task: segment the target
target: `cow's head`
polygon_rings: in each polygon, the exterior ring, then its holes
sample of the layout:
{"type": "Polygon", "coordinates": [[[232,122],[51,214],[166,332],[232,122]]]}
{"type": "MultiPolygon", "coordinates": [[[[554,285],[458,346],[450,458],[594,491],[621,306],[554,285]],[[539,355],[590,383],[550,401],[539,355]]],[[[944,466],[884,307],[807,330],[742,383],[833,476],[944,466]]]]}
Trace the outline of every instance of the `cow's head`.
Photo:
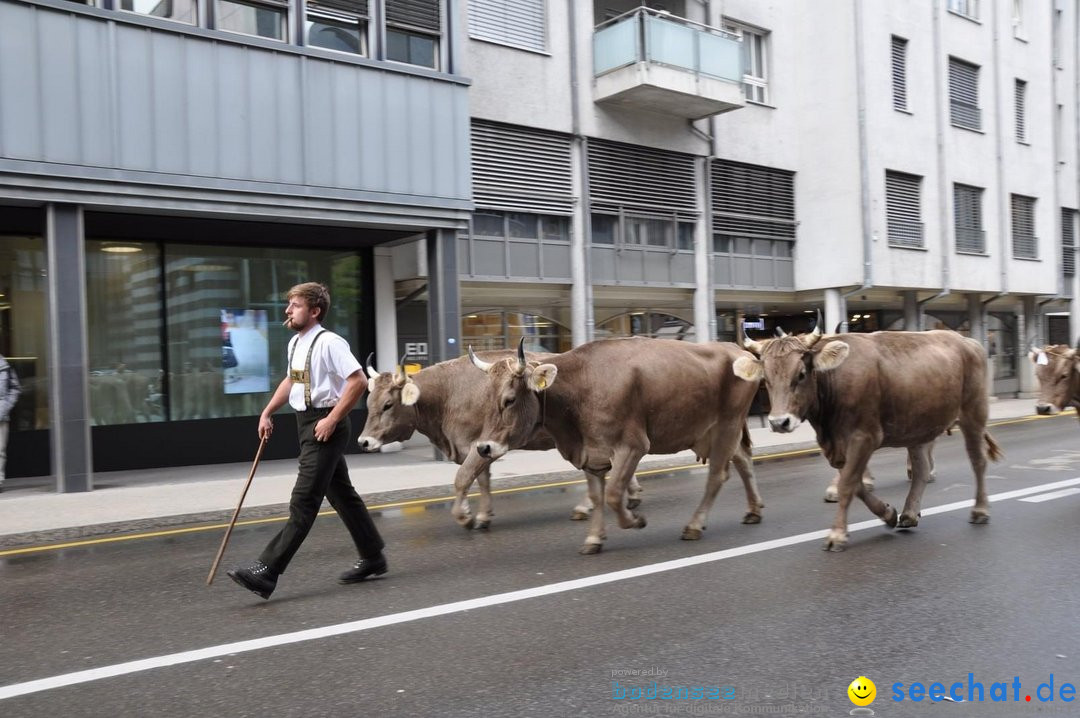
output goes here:
{"type": "Polygon", "coordinates": [[[804,420],[813,407],[817,396],[817,376],[819,372],[827,372],[841,366],[851,349],[847,343],[831,339],[821,343],[820,321],[813,333],[806,335],[788,336],[762,341],[745,340],[744,345],[755,357],[742,356],[734,362],[735,374],[748,381],[764,379],[771,405],[769,419],[772,430],[781,433],[791,432],[804,420]]]}
{"type": "Polygon", "coordinates": [[[525,445],[541,420],[541,393],[549,388],[556,380],[557,368],[554,364],[526,361],[522,340],[519,344],[517,356],[494,362],[484,362],[475,355],[470,346],[469,355],[472,363],[487,374],[488,384],[483,405],[487,413],[484,419],[484,427],[476,444],[477,451],[483,457],[497,459],[508,451],[525,445]]]}
{"type": "Polygon", "coordinates": [[[1036,405],[1037,414],[1054,414],[1072,403],[1072,399],[1080,389],[1080,357],[1077,350],[1066,345],[1052,345],[1044,348],[1031,347],[1029,357],[1035,366],[1035,372],[1039,387],[1039,395],[1036,405]]]}
{"type": "Polygon", "coordinates": [[[420,388],[408,375],[404,368],[404,356],[393,372],[377,372],[371,365],[369,355],[365,370],[369,376],[367,406],[368,413],[364,427],[358,440],[361,450],[367,452],[374,452],[387,443],[407,440],[413,434],[416,424],[415,404],[420,399],[420,388]]]}

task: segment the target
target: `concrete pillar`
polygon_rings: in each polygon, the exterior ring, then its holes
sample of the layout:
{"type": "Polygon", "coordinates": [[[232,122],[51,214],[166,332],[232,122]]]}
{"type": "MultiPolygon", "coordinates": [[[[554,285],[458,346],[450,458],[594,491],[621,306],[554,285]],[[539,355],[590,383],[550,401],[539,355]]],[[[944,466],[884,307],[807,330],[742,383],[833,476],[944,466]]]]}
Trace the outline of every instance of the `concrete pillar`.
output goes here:
{"type": "Polygon", "coordinates": [[[1037,396],[1037,381],[1035,377],[1034,366],[1026,357],[1027,352],[1032,345],[1041,346],[1046,343],[1041,330],[1041,319],[1035,296],[1023,296],[1021,303],[1021,312],[1018,318],[1018,338],[1021,357],[1017,361],[1019,386],[1018,398],[1033,398],[1037,396]]]}
{"type": "MultiPolygon", "coordinates": [[[[588,255],[590,240],[590,219],[587,215],[587,204],[583,201],[576,206],[572,221],[570,254],[571,277],[571,334],[572,346],[576,347],[591,340],[590,326],[592,321],[592,315],[588,289],[591,279],[588,275],[588,255]]],[[[571,154],[573,191],[575,197],[585,198],[585,188],[584,173],[585,169],[583,144],[580,140],[574,139],[574,150],[571,154]]]]}
{"type": "Polygon", "coordinates": [[[83,215],[81,206],[66,204],[53,204],[46,207],[46,252],[48,271],[48,373],[50,385],[49,400],[51,424],[50,439],[51,462],[57,493],[91,491],[93,486],[92,455],[88,383],[88,355],[86,309],[86,266],[83,215]]]}
{"type": "Polygon", "coordinates": [[[904,321],[903,328],[906,331],[921,331],[922,327],[921,316],[921,309],[918,303],[917,296],[917,292],[912,290],[902,292],[903,300],[904,321]]]}
{"type": "Polygon", "coordinates": [[[985,309],[979,294],[968,294],[967,297],[970,336],[986,348],[987,345],[986,336],[985,309]]]}
{"type": "Polygon", "coordinates": [[[460,316],[459,281],[457,263],[457,232],[451,228],[427,231],[426,246],[429,286],[428,325],[429,355],[432,363],[461,356],[459,337],[461,325],[460,316]]]}
{"type": "MultiPolygon", "coordinates": [[[[399,361],[396,318],[397,312],[394,291],[393,262],[391,249],[387,247],[377,247],[373,249],[374,267],[374,294],[376,326],[375,366],[387,371],[399,361]]],[[[367,357],[360,357],[361,361],[367,357]]]]}
{"type": "Polygon", "coordinates": [[[842,324],[841,331],[843,332],[847,330],[846,312],[844,306],[844,302],[839,289],[832,288],[824,290],[824,302],[825,306],[824,317],[824,325],[821,330],[825,333],[832,333],[836,328],[838,324],[842,324]]]}

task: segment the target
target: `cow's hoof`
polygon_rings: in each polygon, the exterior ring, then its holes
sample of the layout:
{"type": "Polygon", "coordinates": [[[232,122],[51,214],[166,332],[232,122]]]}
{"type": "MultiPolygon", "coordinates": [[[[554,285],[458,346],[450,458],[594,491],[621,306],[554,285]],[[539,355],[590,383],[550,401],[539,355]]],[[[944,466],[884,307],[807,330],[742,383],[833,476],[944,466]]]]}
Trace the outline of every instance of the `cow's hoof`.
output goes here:
{"type": "Polygon", "coordinates": [[[687,526],[682,533],[681,539],[689,541],[696,540],[701,540],[703,533],[702,529],[694,528],[687,526]]]}
{"type": "Polygon", "coordinates": [[[838,490],[834,487],[831,486],[826,489],[823,499],[825,503],[838,503],[838,490]]]}
{"type": "Polygon", "coordinates": [[[901,514],[896,526],[897,528],[904,529],[913,528],[918,526],[920,514],[915,515],[913,516],[909,514],[901,514]]]}
{"type": "Polygon", "coordinates": [[[761,514],[753,512],[749,512],[744,515],[742,522],[744,524],[757,524],[761,523],[762,519],[761,514]]]}
{"type": "Polygon", "coordinates": [[[600,553],[602,548],[602,544],[585,543],[579,550],[579,554],[584,555],[594,555],[600,553]]]}
{"type": "Polygon", "coordinates": [[[832,552],[840,552],[846,549],[848,538],[846,532],[841,532],[834,530],[829,533],[823,546],[824,550],[832,552]]]}
{"type": "Polygon", "coordinates": [[[989,523],[990,519],[988,511],[977,509],[973,509],[969,521],[970,523],[980,525],[989,523]]]}
{"type": "Polygon", "coordinates": [[[641,529],[647,527],[647,521],[644,515],[640,514],[634,514],[634,519],[629,528],[641,529]]]}
{"type": "Polygon", "coordinates": [[[640,506],[642,502],[640,498],[635,497],[633,498],[628,498],[627,503],[627,508],[632,509],[636,508],[640,506]]]}
{"type": "Polygon", "coordinates": [[[883,522],[891,528],[896,528],[898,524],[897,512],[894,507],[888,506],[887,505],[885,514],[882,518],[883,522]]]}
{"type": "Polygon", "coordinates": [[[575,521],[583,521],[589,519],[589,513],[575,509],[571,515],[570,520],[575,521]]]}
{"type": "Polygon", "coordinates": [[[480,521],[476,521],[474,525],[474,529],[478,531],[486,531],[490,529],[491,520],[482,520],[480,521]]]}

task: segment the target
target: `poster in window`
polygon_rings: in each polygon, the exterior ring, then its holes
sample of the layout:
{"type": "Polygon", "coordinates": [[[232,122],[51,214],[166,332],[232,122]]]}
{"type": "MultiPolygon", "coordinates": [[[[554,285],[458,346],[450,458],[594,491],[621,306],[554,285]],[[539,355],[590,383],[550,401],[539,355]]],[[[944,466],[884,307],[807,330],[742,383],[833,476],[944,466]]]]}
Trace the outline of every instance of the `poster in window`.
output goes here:
{"type": "Polygon", "coordinates": [[[268,392],[270,387],[268,327],[266,310],[244,309],[221,309],[222,361],[225,394],[240,394],[268,392]]]}

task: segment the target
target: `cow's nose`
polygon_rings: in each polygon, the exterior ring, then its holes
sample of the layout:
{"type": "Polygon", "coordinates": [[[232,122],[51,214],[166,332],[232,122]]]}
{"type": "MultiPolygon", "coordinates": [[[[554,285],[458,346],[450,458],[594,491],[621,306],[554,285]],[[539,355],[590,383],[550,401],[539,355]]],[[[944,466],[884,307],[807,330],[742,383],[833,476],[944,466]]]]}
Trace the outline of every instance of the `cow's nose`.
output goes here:
{"type": "Polygon", "coordinates": [[[1042,415],[1048,415],[1052,413],[1052,409],[1051,405],[1047,404],[1036,404],[1036,410],[1037,414],[1042,415]]]}
{"type": "Polygon", "coordinates": [[[770,417],[769,420],[772,431],[785,433],[790,431],[791,423],[791,416],[784,416],[776,418],[770,417]]]}
{"type": "Polygon", "coordinates": [[[364,452],[373,452],[378,450],[378,443],[370,437],[362,436],[358,440],[360,450],[364,452]]]}
{"type": "Polygon", "coordinates": [[[492,448],[490,442],[478,442],[476,446],[478,452],[482,457],[489,458],[492,452],[492,448]]]}

